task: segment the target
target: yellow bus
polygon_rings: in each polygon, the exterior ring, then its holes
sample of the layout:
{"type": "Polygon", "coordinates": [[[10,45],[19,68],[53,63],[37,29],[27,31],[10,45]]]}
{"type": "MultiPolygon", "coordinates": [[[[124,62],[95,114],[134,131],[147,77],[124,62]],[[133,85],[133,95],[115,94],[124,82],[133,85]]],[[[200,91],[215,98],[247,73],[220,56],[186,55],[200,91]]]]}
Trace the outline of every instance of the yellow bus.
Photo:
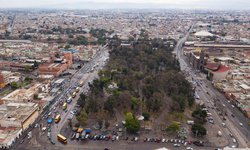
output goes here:
{"type": "Polygon", "coordinates": [[[58,134],[57,137],[58,141],[63,142],[61,143],[67,144],[67,138],[60,134],[58,134]]]}
{"type": "Polygon", "coordinates": [[[61,119],[60,114],[58,114],[55,118],[55,123],[58,123],[61,119]]]}
{"type": "Polygon", "coordinates": [[[79,83],[82,88],[84,82],[83,81],[79,81],[81,82],[79,83]]]}
{"type": "Polygon", "coordinates": [[[74,98],[76,97],[76,93],[75,91],[72,95],[73,99],[74,98]]]}
{"type": "Polygon", "coordinates": [[[76,93],[80,92],[79,91],[79,87],[76,87],[76,93]]]}
{"type": "Polygon", "coordinates": [[[63,110],[66,110],[67,108],[67,103],[65,102],[62,107],[63,107],[63,110]]]}

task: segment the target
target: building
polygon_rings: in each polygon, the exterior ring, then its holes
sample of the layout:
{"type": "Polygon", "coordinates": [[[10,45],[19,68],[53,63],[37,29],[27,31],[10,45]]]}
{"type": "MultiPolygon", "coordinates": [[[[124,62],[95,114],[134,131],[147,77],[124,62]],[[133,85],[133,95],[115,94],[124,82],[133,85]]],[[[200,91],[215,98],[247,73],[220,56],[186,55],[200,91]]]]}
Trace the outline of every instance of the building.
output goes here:
{"type": "Polygon", "coordinates": [[[197,49],[193,51],[186,52],[186,55],[189,61],[191,66],[195,69],[199,70],[203,70],[204,68],[204,64],[206,63],[205,52],[205,51],[197,49]]]}
{"type": "Polygon", "coordinates": [[[207,71],[207,78],[210,80],[216,81],[226,79],[226,75],[227,76],[230,69],[231,68],[224,65],[215,63],[208,63],[204,66],[206,73],[207,71]]]}
{"type": "Polygon", "coordinates": [[[36,84],[34,85],[28,89],[18,89],[12,92],[4,97],[0,99],[0,103],[1,102],[5,104],[12,103],[12,102],[21,103],[26,103],[32,101],[34,98],[34,94],[39,92],[39,89],[42,88],[43,85],[41,84],[36,84]]]}
{"type": "Polygon", "coordinates": [[[20,76],[15,76],[15,73],[8,71],[1,71],[0,74],[0,88],[2,88],[9,84],[9,83],[14,82],[18,82],[20,80],[20,76]]]}
{"type": "Polygon", "coordinates": [[[64,53],[64,57],[62,58],[58,58],[50,60],[53,62],[45,64],[39,66],[38,71],[40,75],[52,75],[57,77],[70,67],[72,66],[73,62],[73,58],[72,53],[64,53]]]}
{"type": "Polygon", "coordinates": [[[9,104],[0,105],[0,148],[10,148],[17,138],[19,138],[22,133],[31,125],[32,125],[39,115],[38,110],[37,104],[33,103],[7,103],[9,104]]]}

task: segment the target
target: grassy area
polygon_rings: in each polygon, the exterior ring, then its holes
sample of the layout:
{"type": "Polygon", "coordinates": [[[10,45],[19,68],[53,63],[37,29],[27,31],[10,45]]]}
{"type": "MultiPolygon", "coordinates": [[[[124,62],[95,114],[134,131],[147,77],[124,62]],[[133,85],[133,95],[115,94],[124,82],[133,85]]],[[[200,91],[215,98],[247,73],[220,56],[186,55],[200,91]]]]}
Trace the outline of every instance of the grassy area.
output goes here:
{"type": "Polygon", "coordinates": [[[180,112],[171,112],[173,113],[168,113],[170,114],[166,115],[166,121],[169,122],[175,121],[180,122],[184,122],[188,119],[187,118],[184,113],[180,112]]]}
{"type": "Polygon", "coordinates": [[[31,81],[24,81],[21,83],[21,87],[24,87],[32,83],[31,81]]]}
{"type": "Polygon", "coordinates": [[[8,94],[13,91],[10,89],[8,89],[0,93],[0,96],[3,96],[8,94]]]}

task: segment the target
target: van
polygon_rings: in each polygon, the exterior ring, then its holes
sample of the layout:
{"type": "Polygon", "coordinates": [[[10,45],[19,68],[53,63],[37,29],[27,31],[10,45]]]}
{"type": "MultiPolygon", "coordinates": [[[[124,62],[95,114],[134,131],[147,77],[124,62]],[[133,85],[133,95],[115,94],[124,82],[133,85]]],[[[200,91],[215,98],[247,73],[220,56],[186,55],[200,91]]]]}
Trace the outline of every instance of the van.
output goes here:
{"type": "Polygon", "coordinates": [[[207,113],[207,116],[212,116],[212,114],[211,113],[207,113]]]}

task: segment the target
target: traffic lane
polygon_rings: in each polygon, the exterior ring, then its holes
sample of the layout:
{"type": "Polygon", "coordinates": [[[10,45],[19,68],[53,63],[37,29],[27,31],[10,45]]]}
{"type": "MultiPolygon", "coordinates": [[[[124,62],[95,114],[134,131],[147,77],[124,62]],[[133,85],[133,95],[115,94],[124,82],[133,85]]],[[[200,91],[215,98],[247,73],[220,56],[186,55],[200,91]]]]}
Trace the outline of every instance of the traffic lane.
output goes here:
{"type": "MultiPolygon", "coordinates": [[[[225,122],[227,123],[227,127],[229,131],[228,135],[229,133],[233,133],[236,138],[237,138],[239,143],[238,144],[239,146],[240,144],[240,147],[245,147],[247,146],[244,139],[243,140],[242,135],[239,135],[239,131],[236,131],[239,129],[235,128],[234,129],[235,125],[232,125],[231,121],[228,120],[228,118],[225,122]]],[[[201,89],[206,93],[206,97],[208,97],[212,100],[214,99],[212,98],[216,95],[213,96],[213,92],[210,91],[209,95],[208,93],[207,95],[208,89],[208,85],[207,87],[206,82],[202,82],[204,83],[200,85],[201,89]]],[[[238,143],[232,143],[232,137],[230,141],[231,145],[229,146],[238,145],[236,144],[238,143]]],[[[190,74],[193,76],[194,80],[195,78],[194,74],[190,74]]]]}
{"type": "MultiPolygon", "coordinates": [[[[212,112],[212,117],[215,123],[215,125],[217,125],[220,129],[221,132],[222,130],[222,134],[228,141],[228,145],[231,146],[236,145],[232,142],[232,138],[229,135],[231,132],[226,128],[222,125],[223,121],[218,114],[216,110],[217,109],[211,109],[214,107],[211,102],[211,98],[209,97],[208,96],[203,90],[201,90],[197,91],[197,92],[201,98],[202,97],[204,100],[205,107],[206,106],[210,106],[209,107],[209,108],[207,107],[207,109],[208,109],[211,114],[212,112]]],[[[208,122],[207,122],[207,123],[211,124],[208,122]]]]}
{"type": "MultiPolygon", "coordinates": [[[[230,145],[229,146],[237,145],[237,143],[234,143],[232,139],[233,138],[228,135],[233,133],[234,135],[239,133],[236,132],[231,130],[233,129],[234,130],[233,126],[234,128],[234,126],[231,125],[231,122],[227,121],[229,120],[223,121],[218,114],[218,112],[214,109],[210,109],[210,110],[214,110],[217,115],[215,116],[218,116],[221,121],[220,126],[222,122],[224,122],[228,125],[227,126],[226,128],[228,129],[227,133],[229,141],[230,141],[230,145]]],[[[207,98],[209,100],[208,103],[209,104],[211,108],[214,107],[213,98],[214,97],[210,94],[205,93],[207,92],[207,88],[206,87],[208,86],[204,85],[207,83],[204,83],[199,86],[202,88],[199,88],[203,91],[204,95],[203,96],[207,98]]],[[[243,145],[245,144],[241,142],[241,145],[243,145]]],[[[236,136],[237,137],[241,138],[238,136],[240,135],[236,136]]],[[[205,102],[207,102],[206,100],[205,102]]],[[[208,106],[207,104],[206,106],[208,106]]]]}
{"type": "MultiPolygon", "coordinates": [[[[180,147],[175,147],[174,148],[173,143],[167,143],[143,142],[142,139],[138,142],[116,141],[115,142],[109,141],[102,141],[96,140],[98,141],[88,140],[82,141],[72,140],[74,141],[68,140],[68,141],[67,145],[66,145],[59,143],[54,146],[56,147],[60,147],[68,149],[88,149],[101,150],[105,148],[109,148],[111,150],[151,150],[160,148],[164,147],[174,150],[186,149],[186,146],[185,148],[182,143],[180,147]]],[[[215,149],[212,147],[198,147],[194,145],[188,145],[187,147],[191,147],[195,149],[196,150],[208,150],[215,149]]]]}
{"type": "MultiPolygon", "coordinates": [[[[216,93],[216,97],[217,95],[221,96],[219,97],[220,99],[218,100],[221,100],[225,105],[228,109],[228,112],[230,112],[229,116],[230,114],[230,117],[232,113],[233,114],[235,115],[234,120],[237,120],[238,122],[238,126],[240,126],[239,123],[241,122],[246,130],[243,131],[243,133],[245,133],[249,135],[250,133],[250,125],[249,127],[248,123],[250,120],[250,119],[249,119],[245,116],[244,115],[236,106],[234,107],[231,106],[234,105],[230,102],[229,104],[228,101],[221,93],[218,93],[218,91],[214,91],[216,90],[212,87],[211,86],[213,85],[209,85],[210,90],[214,93],[216,93]]],[[[248,139],[249,140],[250,142],[250,139],[248,139]]],[[[248,138],[250,138],[249,136],[248,138]]]]}
{"type": "MultiPolygon", "coordinates": [[[[60,122],[58,123],[57,128],[54,128],[55,131],[53,131],[54,139],[56,136],[55,132],[56,134],[56,132],[60,132],[62,126],[66,123],[67,119],[68,116],[71,110],[73,110],[74,107],[77,102],[75,101],[79,98],[79,94],[77,94],[76,98],[74,98],[75,100],[68,106],[68,110],[65,114],[63,110],[61,114],[61,118],[62,118],[60,122]],[[59,129],[58,127],[59,125],[59,129]]],[[[83,89],[87,89],[84,91],[87,92],[86,90],[88,90],[88,84],[90,81],[91,83],[93,79],[98,77],[97,76],[98,71],[94,71],[96,72],[91,73],[86,76],[88,77],[81,80],[85,80],[83,87],[83,89]]],[[[81,90],[80,93],[82,92],[81,90]]]]}
{"type": "Polygon", "coordinates": [[[226,106],[224,106],[228,113],[228,115],[227,115],[230,120],[230,121],[235,122],[234,125],[235,126],[241,131],[241,133],[245,135],[248,142],[249,140],[250,142],[250,137],[247,135],[250,135],[250,128],[248,124],[249,119],[243,115],[243,113],[239,111],[239,109],[235,107],[234,106],[233,108],[231,103],[228,103],[228,101],[221,93],[217,93],[213,87],[211,86],[213,85],[208,85],[210,86],[206,89],[210,90],[211,95],[217,97],[219,97],[219,101],[223,104],[226,106]],[[230,116],[232,115],[233,113],[235,117],[230,116]],[[242,123],[243,125],[243,127],[239,124],[242,123]]]}

